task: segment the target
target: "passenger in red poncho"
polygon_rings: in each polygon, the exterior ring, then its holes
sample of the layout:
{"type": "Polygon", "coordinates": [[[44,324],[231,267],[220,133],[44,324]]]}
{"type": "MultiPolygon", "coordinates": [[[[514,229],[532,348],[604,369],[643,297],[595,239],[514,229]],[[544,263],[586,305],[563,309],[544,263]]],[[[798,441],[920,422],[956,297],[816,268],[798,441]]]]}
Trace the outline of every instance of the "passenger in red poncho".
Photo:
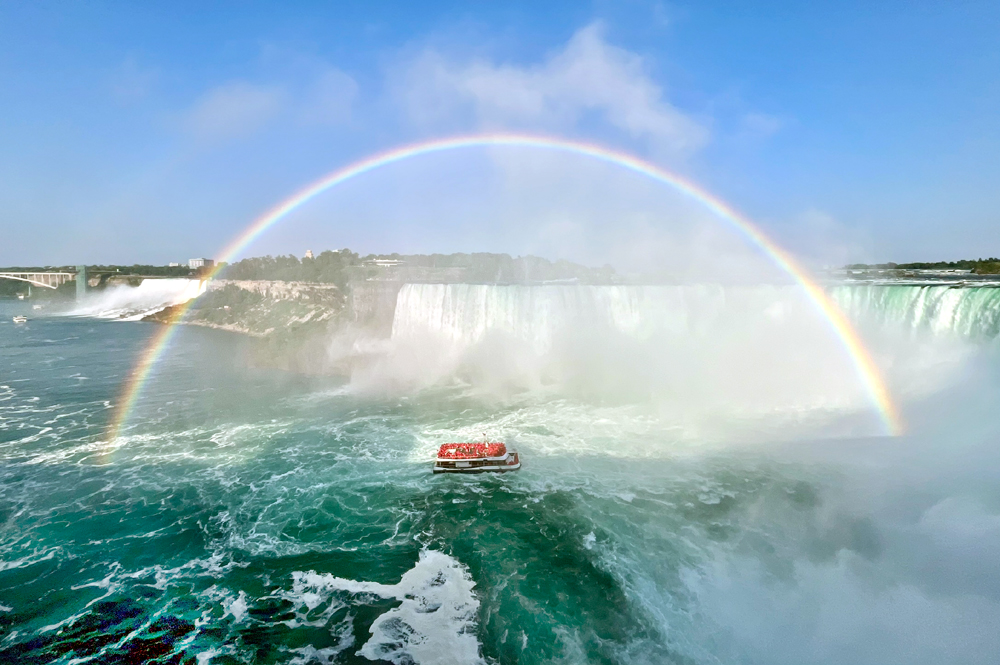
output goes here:
{"type": "Polygon", "coordinates": [[[438,458],[455,459],[469,459],[487,457],[501,457],[506,454],[506,447],[504,443],[450,443],[441,445],[438,454],[438,458]]]}

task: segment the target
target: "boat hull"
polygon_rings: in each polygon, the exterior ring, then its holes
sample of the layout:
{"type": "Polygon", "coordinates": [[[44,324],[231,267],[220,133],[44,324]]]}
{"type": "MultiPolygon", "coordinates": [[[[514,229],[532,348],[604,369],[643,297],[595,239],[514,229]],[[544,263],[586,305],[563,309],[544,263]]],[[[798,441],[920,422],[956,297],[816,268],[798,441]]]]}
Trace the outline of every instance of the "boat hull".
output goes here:
{"type": "Polygon", "coordinates": [[[517,471],[522,467],[517,453],[510,453],[501,458],[442,459],[437,459],[433,468],[433,473],[458,473],[467,474],[490,473],[503,473],[517,471]]]}
{"type": "Polygon", "coordinates": [[[522,465],[518,464],[516,465],[500,465],[484,467],[468,468],[445,468],[435,465],[432,473],[439,474],[443,473],[462,474],[497,473],[503,473],[516,471],[520,469],[522,465]]]}

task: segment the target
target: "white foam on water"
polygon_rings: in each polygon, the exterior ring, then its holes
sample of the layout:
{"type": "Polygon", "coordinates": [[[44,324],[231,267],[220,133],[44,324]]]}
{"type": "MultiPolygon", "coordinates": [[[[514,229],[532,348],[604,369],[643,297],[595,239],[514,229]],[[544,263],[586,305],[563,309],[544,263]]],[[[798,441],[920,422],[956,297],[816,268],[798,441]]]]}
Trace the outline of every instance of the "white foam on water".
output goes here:
{"type": "Polygon", "coordinates": [[[59,547],[52,547],[41,551],[37,550],[26,556],[17,559],[9,560],[0,559],[0,571],[19,568],[45,561],[52,559],[63,548],[59,547]]]}
{"type": "Polygon", "coordinates": [[[225,652],[222,651],[213,647],[206,650],[200,653],[196,654],[196,665],[209,665],[214,657],[221,655],[225,652]]]}
{"type": "MultiPolygon", "coordinates": [[[[101,457],[105,457],[125,444],[123,438],[112,441],[85,441],[79,444],[58,448],[54,450],[41,452],[34,454],[24,462],[29,465],[44,464],[58,464],[75,461],[80,461],[94,455],[101,457]]],[[[25,443],[27,440],[20,440],[16,443],[25,443]]],[[[40,432],[36,437],[48,432],[40,432]]]]}
{"type": "Polygon", "coordinates": [[[236,623],[241,622],[246,615],[248,608],[247,599],[245,591],[240,591],[238,597],[227,602],[224,602],[223,606],[225,611],[223,617],[231,615],[236,623]]]}
{"type": "MultiPolygon", "coordinates": [[[[216,552],[205,558],[196,558],[172,568],[168,568],[158,564],[142,568],[133,572],[125,573],[121,576],[133,580],[147,580],[152,579],[151,587],[162,591],[187,581],[193,578],[217,578],[221,577],[235,568],[247,567],[247,563],[234,561],[231,556],[227,556],[220,552],[216,552]]],[[[214,585],[206,592],[210,592],[215,589],[214,585]]]]}
{"type": "Polygon", "coordinates": [[[402,604],[378,617],[370,627],[371,637],[357,653],[371,660],[389,661],[397,665],[412,663],[419,665],[461,665],[486,663],[480,655],[481,646],[475,634],[475,617],[480,604],[473,591],[475,585],[466,568],[453,557],[438,551],[424,550],[415,566],[404,574],[397,585],[358,581],[310,572],[293,572],[293,594],[307,606],[317,607],[333,592],[374,595],[383,598],[399,600],[402,604]]]}
{"type": "Polygon", "coordinates": [[[322,665],[333,665],[336,661],[336,657],[342,650],[338,646],[319,649],[309,646],[298,649],[290,650],[298,655],[289,661],[289,665],[306,665],[312,663],[319,663],[322,665]]]}
{"type": "Polygon", "coordinates": [[[354,645],[354,639],[350,622],[344,622],[335,630],[330,631],[334,636],[339,638],[338,643],[334,646],[318,649],[310,645],[289,651],[298,655],[289,662],[289,665],[303,665],[316,662],[326,665],[332,665],[338,661],[338,655],[354,645]]]}
{"type": "Polygon", "coordinates": [[[275,594],[291,602],[294,606],[295,618],[282,622],[290,628],[296,628],[301,626],[322,627],[327,625],[334,613],[346,607],[345,603],[318,589],[312,589],[309,583],[295,576],[292,591],[275,594]]]}

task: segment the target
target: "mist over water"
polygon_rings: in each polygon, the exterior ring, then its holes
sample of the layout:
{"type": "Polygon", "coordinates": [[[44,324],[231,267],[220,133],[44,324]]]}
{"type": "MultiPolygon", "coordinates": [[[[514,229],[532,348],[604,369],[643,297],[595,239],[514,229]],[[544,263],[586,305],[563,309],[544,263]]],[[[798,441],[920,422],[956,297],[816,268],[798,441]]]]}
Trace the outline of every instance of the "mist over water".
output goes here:
{"type": "Polygon", "coordinates": [[[399,291],[391,335],[374,361],[352,374],[352,386],[362,391],[405,392],[436,385],[459,384],[493,398],[506,399],[530,395],[576,399],[597,405],[642,406],[701,440],[754,437],[781,438],[812,430],[822,421],[828,436],[837,433],[877,434],[881,426],[871,414],[870,399],[842,342],[802,289],[791,286],[723,286],[716,284],[676,286],[520,286],[409,284],[399,291]]]}
{"type": "Polygon", "coordinates": [[[91,291],[68,311],[69,315],[129,321],[136,321],[174,305],[185,303],[205,292],[205,283],[196,279],[180,278],[144,278],[137,286],[123,285],[113,285],[99,291],[91,291]]]}
{"type": "MultiPolygon", "coordinates": [[[[354,354],[351,376],[298,376],[246,364],[246,340],[218,331],[184,328],[151,380],[122,438],[108,442],[104,429],[123,378],[156,326],[77,318],[0,324],[3,354],[13,362],[0,381],[0,606],[0,658],[13,662],[157,662],[406,663],[991,663],[1000,649],[1000,507],[997,409],[1000,405],[1000,360],[987,313],[897,303],[944,302],[928,293],[833,289],[832,294],[859,325],[906,415],[908,434],[888,439],[840,343],[797,288],[789,286],[700,286],[640,287],[408,285],[398,295],[391,337],[330,343],[330,354],[354,354]],[[526,465],[517,475],[433,477],[428,463],[440,442],[478,438],[485,432],[518,447],[526,465]]],[[[986,303],[986,292],[942,295],[986,303]]]]}
{"type": "Polygon", "coordinates": [[[1000,1],[916,3],[591,2],[587,3],[0,2],[0,281],[0,665],[1000,665],[1000,113],[1000,1]],[[486,440],[517,451],[516,471],[475,475],[432,473],[441,445],[486,440]]]}

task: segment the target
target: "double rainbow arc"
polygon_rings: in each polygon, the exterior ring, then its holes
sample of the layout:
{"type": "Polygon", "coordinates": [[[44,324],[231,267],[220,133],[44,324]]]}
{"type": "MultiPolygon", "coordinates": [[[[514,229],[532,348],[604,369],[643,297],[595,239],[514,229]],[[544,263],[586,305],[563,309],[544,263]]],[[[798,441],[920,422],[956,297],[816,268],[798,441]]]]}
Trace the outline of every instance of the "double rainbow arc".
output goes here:
{"type": "MultiPolygon", "coordinates": [[[[385,151],[338,169],[300,190],[259,217],[216,256],[219,263],[230,261],[269,228],[318,195],[346,181],[384,166],[422,155],[464,148],[503,146],[545,149],[589,157],[626,169],[672,187],[703,205],[741,234],[801,286],[832,328],[853,362],[856,371],[881,419],[888,434],[897,436],[903,432],[902,419],[874,361],[851,324],[821,286],[785,251],[772,241],[748,219],[719,199],[688,180],[629,154],[589,143],[533,135],[501,133],[469,135],[421,142],[385,151]]],[[[176,309],[167,324],[154,335],[127,379],[111,427],[111,442],[119,436],[150,374],[167,347],[179,323],[190,307],[189,303],[176,309]]],[[[211,279],[219,270],[218,265],[206,278],[211,279]]]]}

